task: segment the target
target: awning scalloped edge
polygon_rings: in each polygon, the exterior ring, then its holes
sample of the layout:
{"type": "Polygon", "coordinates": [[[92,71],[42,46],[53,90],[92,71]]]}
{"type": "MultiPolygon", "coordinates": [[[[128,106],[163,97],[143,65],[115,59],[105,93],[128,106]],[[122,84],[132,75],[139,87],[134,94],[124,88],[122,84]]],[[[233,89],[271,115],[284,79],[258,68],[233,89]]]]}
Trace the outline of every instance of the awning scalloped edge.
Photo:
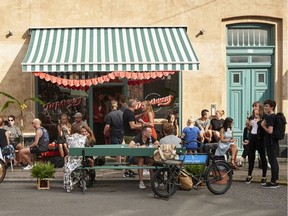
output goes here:
{"type": "Polygon", "coordinates": [[[33,72],[33,74],[41,79],[45,79],[45,80],[64,87],[76,89],[86,89],[92,85],[95,85],[110,82],[110,80],[113,80],[117,78],[127,78],[128,80],[135,81],[140,84],[142,80],[146,80],[160,78],[175,74],[175,71],[164,71],[142,72],[131,72],[115,71],[95,78],[85,79],[68,79],[59,77],[42,72],[33,72]]]}

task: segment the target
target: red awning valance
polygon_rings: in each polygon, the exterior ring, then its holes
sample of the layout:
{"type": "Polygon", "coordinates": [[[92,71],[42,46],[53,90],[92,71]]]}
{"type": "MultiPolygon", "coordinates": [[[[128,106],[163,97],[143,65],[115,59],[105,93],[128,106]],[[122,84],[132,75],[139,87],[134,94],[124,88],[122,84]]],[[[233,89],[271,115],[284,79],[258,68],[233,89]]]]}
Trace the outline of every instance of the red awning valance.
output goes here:
{"type": "Polygon", "coordinates": [[[42,72],[34,72],[33,74],[41,79],[45,79],[45,80],[56,84],[63,87],[74,89],[88,90],[88,89],[91,85],[95,85],[110,82],[111,80],[115,80],[117,78],[121,79],[123,78],[127,78],[128,80],[128,85],[136,85],[146,83],[149,81],[147,80],[160,78],[175,74],[175,71],[164,71],[142,72],[123,72],[115,71],[98,77],[87,79],[68,79],[59,77],[42,72]]]}

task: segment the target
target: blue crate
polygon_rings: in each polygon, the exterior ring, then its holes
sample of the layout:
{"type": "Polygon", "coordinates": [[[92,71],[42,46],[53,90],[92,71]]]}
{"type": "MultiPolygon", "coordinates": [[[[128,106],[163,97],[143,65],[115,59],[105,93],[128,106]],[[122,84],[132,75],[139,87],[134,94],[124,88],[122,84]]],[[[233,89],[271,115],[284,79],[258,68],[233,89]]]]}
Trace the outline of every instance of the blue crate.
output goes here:
{"type": "MultiPolygon", "coordinates": [[[[185,156],[185,159],[184,164],[206,164],[208,157],[208,155],[206,154],[195,154],[189,155],[189,154],[185,156]]],[[[184,155],[180,155],[179,159],[182,160],[184,159],[184,155]]]]}

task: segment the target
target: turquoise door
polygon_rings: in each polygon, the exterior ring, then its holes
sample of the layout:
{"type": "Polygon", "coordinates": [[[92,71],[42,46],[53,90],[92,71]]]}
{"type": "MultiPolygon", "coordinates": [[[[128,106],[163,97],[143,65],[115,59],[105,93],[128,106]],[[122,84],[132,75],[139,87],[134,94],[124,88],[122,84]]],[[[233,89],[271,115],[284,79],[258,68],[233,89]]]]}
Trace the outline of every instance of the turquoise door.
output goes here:
{"type": "Polygon", "coordinates": [[[250,116],[252,111],[252,103],[255,101],[260,101],[263,103],[267,98],[272,98],[273,94],[271,83],[272,81],[272,77],[270,68],[254,68],[238,69],[234,68],[232,69],[228,69],[228,75],[227,73],[228,81],[228,85],[227,116],[234,118],[234,135],[237,139],[238,146],[239,150],[242,150],[242,138],[243,130],[245,127],[245,123],[247,116],[250,116]]]}

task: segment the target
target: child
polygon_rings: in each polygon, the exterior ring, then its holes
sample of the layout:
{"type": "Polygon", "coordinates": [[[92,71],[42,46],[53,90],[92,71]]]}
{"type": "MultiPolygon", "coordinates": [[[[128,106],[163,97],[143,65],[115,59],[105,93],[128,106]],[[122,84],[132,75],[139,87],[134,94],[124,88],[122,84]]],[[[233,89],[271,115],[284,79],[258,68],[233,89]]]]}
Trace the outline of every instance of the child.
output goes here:
{"type": "Polygon", "coordinates": [[[240,160],[239,160],[237,165],[240,167],[242,167],[242,162],[243,164],[246,160],[247,155],[248,157],[249,147],[249,140],[250,128],[249,121],[247,118],[246,123],[246,125],[243,131],[243,142],[242,144],[244,149],[241,157],[240,160]]]}

